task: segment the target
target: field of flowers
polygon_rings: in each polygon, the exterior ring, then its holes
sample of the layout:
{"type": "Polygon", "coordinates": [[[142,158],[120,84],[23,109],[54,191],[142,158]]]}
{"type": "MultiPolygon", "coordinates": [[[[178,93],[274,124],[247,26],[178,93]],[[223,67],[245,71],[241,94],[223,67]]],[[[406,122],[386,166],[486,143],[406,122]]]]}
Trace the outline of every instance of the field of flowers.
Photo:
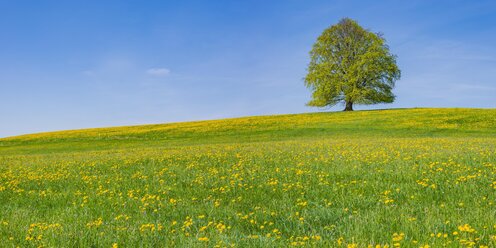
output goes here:
{"type": "Polygon", "coordinates": [[[379,111],[361,111],[349,113],[323,113],[243,118],[212,121],[57,132],[0,139],[0,243],[2,247],[276,247],[300,246],[321,247],[496,247],[496,110],[456,109],[407,109],[379,111]]]}

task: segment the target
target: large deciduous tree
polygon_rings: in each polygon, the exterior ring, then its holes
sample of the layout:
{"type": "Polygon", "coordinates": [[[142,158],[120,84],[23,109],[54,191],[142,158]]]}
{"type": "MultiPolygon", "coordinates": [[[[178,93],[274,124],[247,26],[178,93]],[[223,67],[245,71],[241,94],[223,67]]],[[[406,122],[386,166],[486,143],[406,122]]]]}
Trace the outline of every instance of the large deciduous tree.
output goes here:
{"type": "Polygon", "coordinates": [[[389,103],[393,102],[395,97],[392,91],[395,81],[399,79],[401,74],[396,62],[396,56],[391,54],[385,40],[381,34],[372,32],[363,28],[355,21],[345,17],[339,23],[328,28],[319,36],[310,53],[311,60],[308,66],[308,73],[305,79],[305,84],[312,92],[312,100],[306,105],[320,107],[333,106],[339,103],[344,103],[346,111],[353,111],[353,104],[366,104],[389,103]]]}

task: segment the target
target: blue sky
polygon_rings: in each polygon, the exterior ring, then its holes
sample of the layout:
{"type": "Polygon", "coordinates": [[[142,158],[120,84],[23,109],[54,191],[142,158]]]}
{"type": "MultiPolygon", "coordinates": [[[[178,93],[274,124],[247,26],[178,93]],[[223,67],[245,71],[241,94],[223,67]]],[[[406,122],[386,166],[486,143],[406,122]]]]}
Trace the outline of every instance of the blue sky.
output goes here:
{"type": "MultiPolygon", "coordinates": [[[[394,91],[397,96],[396,102],[388,105],[357,106],[357,109],[419,107],[471,107],[496,108],[496,1],[302,1],[222,1],[111,1],[0,0],[0,137],[41,131],[210,119],[243,116],[320,111],[324,109],[305,107],[311,93],[303,85],[309,51],[313,43],[323,30],[343,17],[353,18],[365,27],[384,34],[393,53],[397,55],[402,77],[394,91]]],[[[341,105],[329,110],[341,110],[341,105]]]]}

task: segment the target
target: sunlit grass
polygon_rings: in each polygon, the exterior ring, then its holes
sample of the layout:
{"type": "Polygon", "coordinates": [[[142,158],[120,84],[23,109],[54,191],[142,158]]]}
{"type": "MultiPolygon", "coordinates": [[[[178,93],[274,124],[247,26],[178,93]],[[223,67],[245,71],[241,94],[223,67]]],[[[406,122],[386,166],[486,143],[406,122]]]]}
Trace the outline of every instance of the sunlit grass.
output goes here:
{"type": "Polygon", "coordinates": [[[0,244],[6,247],[79,247],[111,247],[218,246],[222,247],[281,246],[366,247],[370,245],[413,247],[473,247],[496,246],[496,127],[496,110],[446,109],[414,109],[410,110],[368,111],[349,113],[325,113],[260,117],[189,123],[75,131],[30,135],[0,140],[0,244]]]}

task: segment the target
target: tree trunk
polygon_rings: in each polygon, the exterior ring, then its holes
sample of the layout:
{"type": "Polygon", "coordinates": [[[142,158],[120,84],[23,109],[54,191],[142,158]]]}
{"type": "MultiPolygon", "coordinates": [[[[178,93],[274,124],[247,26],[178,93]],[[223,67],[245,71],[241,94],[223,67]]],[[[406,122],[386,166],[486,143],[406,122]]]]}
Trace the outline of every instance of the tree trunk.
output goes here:
{"type": "Polygon", "coordinates": [[[346,106],[344,110],[345,111],[353,111],[353,102],[346,102],[346,106]]]}

